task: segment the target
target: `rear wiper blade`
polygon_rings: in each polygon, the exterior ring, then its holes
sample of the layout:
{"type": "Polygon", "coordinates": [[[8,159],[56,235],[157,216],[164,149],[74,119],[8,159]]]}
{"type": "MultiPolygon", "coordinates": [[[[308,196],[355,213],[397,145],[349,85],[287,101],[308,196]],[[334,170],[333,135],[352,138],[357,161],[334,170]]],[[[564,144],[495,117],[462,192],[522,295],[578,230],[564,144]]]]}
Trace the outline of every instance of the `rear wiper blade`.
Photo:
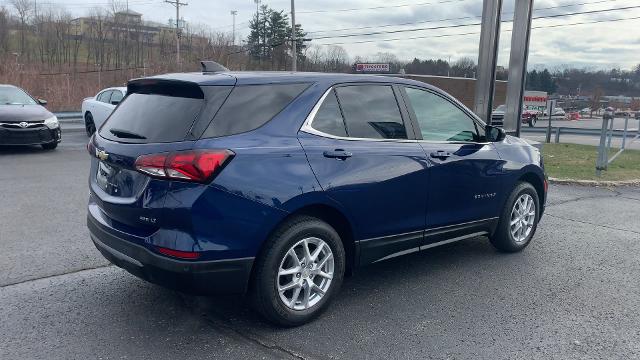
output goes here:
{"type": "Polygon", "coordinates": [[[118,129],[114,128],[109,130],[111,133],[117,137],[122,138],[145,139],[146,139],[146,137],[135,133],[120,129],[118,129]]]}

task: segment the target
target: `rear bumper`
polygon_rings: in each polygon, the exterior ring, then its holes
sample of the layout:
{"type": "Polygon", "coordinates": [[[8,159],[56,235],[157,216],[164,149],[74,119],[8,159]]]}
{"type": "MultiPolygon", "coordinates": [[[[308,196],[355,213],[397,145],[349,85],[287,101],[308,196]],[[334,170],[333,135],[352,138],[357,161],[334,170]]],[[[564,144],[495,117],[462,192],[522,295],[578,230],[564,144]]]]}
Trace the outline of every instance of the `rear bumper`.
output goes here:
{"type": "Polygon", "coordinates": [[[61,142],[61,131],[60,127],[53,129],[49,129],[48,127],[44,126],[30,128],[4,127],[0,126],[0,145],[40,145],[61,142]]]}
{"type": "Polygon", "coordinates": [[[200,295],[245,293],[247,288],[254,258],[247,258],[207,261],[188,261],[178,260],[156,254],[143,246],[132,243],[113,234],[89,214],[87,219],[87,223],[92,241],[105,258],[115,265],[124,269],[136,276],[153,283],[180,291],[200,295]]]}

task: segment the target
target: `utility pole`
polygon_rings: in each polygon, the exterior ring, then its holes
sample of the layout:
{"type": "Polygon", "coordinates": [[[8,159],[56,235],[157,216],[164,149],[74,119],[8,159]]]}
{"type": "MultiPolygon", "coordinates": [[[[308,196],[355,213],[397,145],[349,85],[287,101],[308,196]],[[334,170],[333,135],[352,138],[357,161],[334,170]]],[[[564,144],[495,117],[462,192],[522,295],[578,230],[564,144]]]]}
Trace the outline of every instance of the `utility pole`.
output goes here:
{"type": "Polygon", "coordinates": [[[232,45],[236,45],[235,44],[236,35],[235,37],[236,26],[236,20],[237,10],[233,10],[230,12],[233,18],[232,39],[232,45]]]}
{"type": "Polygon", "coordinates": [[[295,11],[295,0],[291,0],[291,6],[292,28],[292,36],[291,34],[292,40],[292,72],[296,72],[297,70],[297,43],[296,34],[295,11]]]}
{"type": "Polygon", "coordinates": [[[175,6],[176,10],[176,51],[177,49],[176,56],[176,63],[179,70],[181,70],[180,53],[180,41],[181,37],[180,22],[180,6],[187,6],[189,3],[181,3],[180,0],[165,0],[165,2],[175,6]]]}

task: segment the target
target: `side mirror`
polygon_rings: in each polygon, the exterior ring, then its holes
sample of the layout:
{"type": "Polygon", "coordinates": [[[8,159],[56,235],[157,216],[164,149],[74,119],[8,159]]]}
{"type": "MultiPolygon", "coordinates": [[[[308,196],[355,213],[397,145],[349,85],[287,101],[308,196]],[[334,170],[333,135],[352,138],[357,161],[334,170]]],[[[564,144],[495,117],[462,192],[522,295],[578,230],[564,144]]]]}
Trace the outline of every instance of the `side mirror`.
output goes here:
{"type": "Polygon", "coordinates": [[[47,101],[43,99],[37,99],[37,101],[40,105],[45,106],[47,105],[47,101]]]}
{"type": "Polygon", "coordinates": [[[115,100],[110,102],[112,103],[110,104],[114,105],[118,105],[120,102],[119,100],[115,100]]]}
{"type": "Polygon", "coordinates": [[[490,125],[486,125],[485,130],[487,141],[492,142],[499,142],[505,139],[506,135],[506,132],[501,128],[490,125]]]}

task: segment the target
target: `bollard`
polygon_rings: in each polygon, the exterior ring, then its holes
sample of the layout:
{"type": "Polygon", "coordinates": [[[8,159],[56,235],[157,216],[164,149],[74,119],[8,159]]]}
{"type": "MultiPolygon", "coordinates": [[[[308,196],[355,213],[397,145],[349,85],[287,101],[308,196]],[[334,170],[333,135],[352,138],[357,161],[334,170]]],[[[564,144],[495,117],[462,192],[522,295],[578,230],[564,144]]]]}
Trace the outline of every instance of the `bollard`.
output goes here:
{"type": "MultiPolygon", "coordinates": [[[[607,145],[607,153],[611,146],[613,134],[614,120],[616,118],[611,118],[611,121],[609,127],[607,145]]],[[[608,156],[607,157],[608,159],[608,156]]]]}
{"type": "Polygon", "coordinates": [[[607,122],[609,118],[605,115],[602,120],[602,126],[599,146],[598,149],[598,156],[596,160],[596,176],[600,178],[602,170],[606,170],[607,166],[607,159],[605,153],[606,140],[608,124],[607,122]]]}
{"type": "Polygon", "coordinates": [[[626,141],[627,134],[628,128],[629,115],[627,114],[625,118],[625,124],[624,129],[622,142],[621,149],[625,149],[626,141]]]}

